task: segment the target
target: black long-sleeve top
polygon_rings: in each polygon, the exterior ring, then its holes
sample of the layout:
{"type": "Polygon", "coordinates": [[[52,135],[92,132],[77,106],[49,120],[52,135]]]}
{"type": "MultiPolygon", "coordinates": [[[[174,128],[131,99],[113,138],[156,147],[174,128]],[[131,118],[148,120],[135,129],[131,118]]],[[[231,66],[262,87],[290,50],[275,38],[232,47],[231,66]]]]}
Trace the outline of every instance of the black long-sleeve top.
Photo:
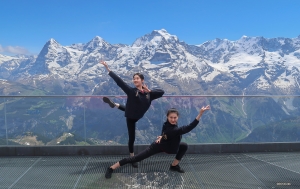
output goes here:
{"type": "Polygon", "coordinates": [[[163,150],[168,153],[177,153],[182,136],[182,135],[187,133],[194,129],[198,124],[200,122],[196,119],[188,125],[179,127],[170,123],[167,121],[164,123],[161,134],[162,138],[159,145],[160,145],[163,150]]]}
{"type": "Polygon", "coordinates": [[[159,89],[154,89],[149,93],[139,91],[136,87],[131,87],[112,71],[110,71],[109,74],[119,87],[126,93],[127,97],[127,99],[125,111],[125,117],[133,119],[138,119],[142,118],[151,105],[152,100],[154,100],[163,96],[164,92],[163,90],[159,89]]]}

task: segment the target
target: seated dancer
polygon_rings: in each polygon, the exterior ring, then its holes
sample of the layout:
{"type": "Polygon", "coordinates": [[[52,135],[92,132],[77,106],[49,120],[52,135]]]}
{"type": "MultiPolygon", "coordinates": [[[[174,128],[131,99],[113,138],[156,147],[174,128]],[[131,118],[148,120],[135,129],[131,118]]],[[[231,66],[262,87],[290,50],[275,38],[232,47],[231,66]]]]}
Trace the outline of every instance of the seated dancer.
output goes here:
{"type": "MultiPolygon", "coordinates": [[[[105,66],[106,70],[109,72],[109,76],[113,79],[120,88],[126,93],[127,97],[126,107],[122,106],[118,109],[125,110],[125,114],[128,132],[129,137],[128,144],[130,156],[134,156],[134,148],[135,134],[136,122],[143,117],[146,112],[150,106],[152,101],[163,96],[164,91],[160,89],[156,89],[150,90],[144,83],[144,76],[140,73],[135,73],[133,76],[133,83],[135,87],[131,87],[112,71],[111,71],[106,62],[102,61],[100,63],[105,66]]],[[[133,167],[137,168],[138,166],[137,162],[133,162],[132,165],[133,167]]],[[[113,103],[110,103],[110,106],[113,107],[113,103]]]]}
{"type": "Polygon", "coordinates": [[[156,141],[154,142],[147,148],[140,153],[136,155],[131,157],[125,158],[116,163],[108,168],[105,175],[106,178],[111,178],[113,171],[119,167],[124,165],[128,163],[137,162],[145,159],[157,153],[164,152],[172,154],[176,154],[175,158],[170,166],[170,170],[179,172],[184,174],[184,170],[178,165],[180,161],[187,150],[188,146],[187,144],[181,141],[182,135],[189,132],[197,126],[202,115],[205,111],[210,109],[210,105],[203,107],[200,109],[199,113],[193,122],[186,126],[178,127],[177,124],[179,113],[176,109],[169,109],[167,113],[167,121],[164,123],[161,136],[158,136],[156,141]]]}

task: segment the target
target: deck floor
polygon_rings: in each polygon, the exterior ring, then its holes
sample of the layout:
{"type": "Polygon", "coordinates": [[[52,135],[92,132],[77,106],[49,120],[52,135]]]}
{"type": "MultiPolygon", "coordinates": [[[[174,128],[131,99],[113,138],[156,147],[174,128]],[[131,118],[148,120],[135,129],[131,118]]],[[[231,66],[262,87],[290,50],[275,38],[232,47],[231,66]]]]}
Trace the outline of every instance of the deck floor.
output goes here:
{"type": "Polygon", "coordinates": [[[115,189],[122,188],[153,189],[160,188],[202,189],[270,189],[276,188],[300,189],[300,152],[295,152],[281,153],[279,153],[210,154],[186,154],[180,164],[186,173],[182,174],[168,171],[168,168],[174,157],[174,155],[159,154],[151,157],[139,163],[139,168],[134,168],[130,165],[126,165],[116,170],[110,179],[105,179],[104,175],[107,167],[125,157],[126,156],[110,156],[106,155],[100,156],[54,156],[28,157],[24,156],[12,157],[0,157],[0,189],[32,189],[37,188],[50,189],[65,189],[69,188],[76,189],[110,188],[115,189]]]}

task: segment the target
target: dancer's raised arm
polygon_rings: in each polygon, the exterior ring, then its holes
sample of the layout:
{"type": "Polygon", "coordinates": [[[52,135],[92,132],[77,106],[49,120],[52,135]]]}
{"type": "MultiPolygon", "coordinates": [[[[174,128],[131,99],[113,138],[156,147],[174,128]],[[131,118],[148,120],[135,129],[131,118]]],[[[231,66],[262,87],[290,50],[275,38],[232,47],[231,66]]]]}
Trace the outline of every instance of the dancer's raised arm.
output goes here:
{"type": "Polygon", "coordinates": [[[105,66],[106,70],[110,73],[109,74],[119,87],[128,95],[128,94],[131,90],[132,88],[117,75],[114,72],[110,70],[107,63],[103,61],[100,62],[100,63],[105,66]]]}
{"type": "Polygon", "coordinates": [[[165,130],[163,127],[163,131],[162,135],[165,140],[168,139],[181,135],[185,134],[189,132],[195,128],[197,126],[202,115],[205,111],[210,109],[210,107],[208,104],[205,108],[204,105],[200,110],[198,115],[196,116],[195,120],[188,125],[187,126],[183,126],[175,128],[166,127],[165,130]]]}

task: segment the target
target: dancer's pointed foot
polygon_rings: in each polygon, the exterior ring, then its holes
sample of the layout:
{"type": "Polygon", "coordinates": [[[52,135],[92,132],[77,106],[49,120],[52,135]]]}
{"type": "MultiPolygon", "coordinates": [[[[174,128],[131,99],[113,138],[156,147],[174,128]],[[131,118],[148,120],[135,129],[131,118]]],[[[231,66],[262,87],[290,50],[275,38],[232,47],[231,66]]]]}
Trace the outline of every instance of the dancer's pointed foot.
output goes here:
{"type": "Polygon", "coordinates": [[[109,104],[110,107],[113,108],[117,105],[107,97],[103,97],[103,101],[108,104],[109,104]]]}
{"type": "Polygon", "coordinates": [[[109,179],[110,178],[111,178],[113,171],[113,169],[109,167],[109,169],[108,167],[105,174],[105,178],[109,179]]]}
{"type": "Polygon", "coordinates": [[[132,167],[137,168],[138,168],[138,163],[136,162],[131,163],[132,165],[132,167]]]}
{"type": "Polygon", "coordinates": [[[185,171],[178,165],[174,166],[173,167],[171,163],[170,167],[170,171],[175,171],[180,173],[184,173],[185,171]]]}

